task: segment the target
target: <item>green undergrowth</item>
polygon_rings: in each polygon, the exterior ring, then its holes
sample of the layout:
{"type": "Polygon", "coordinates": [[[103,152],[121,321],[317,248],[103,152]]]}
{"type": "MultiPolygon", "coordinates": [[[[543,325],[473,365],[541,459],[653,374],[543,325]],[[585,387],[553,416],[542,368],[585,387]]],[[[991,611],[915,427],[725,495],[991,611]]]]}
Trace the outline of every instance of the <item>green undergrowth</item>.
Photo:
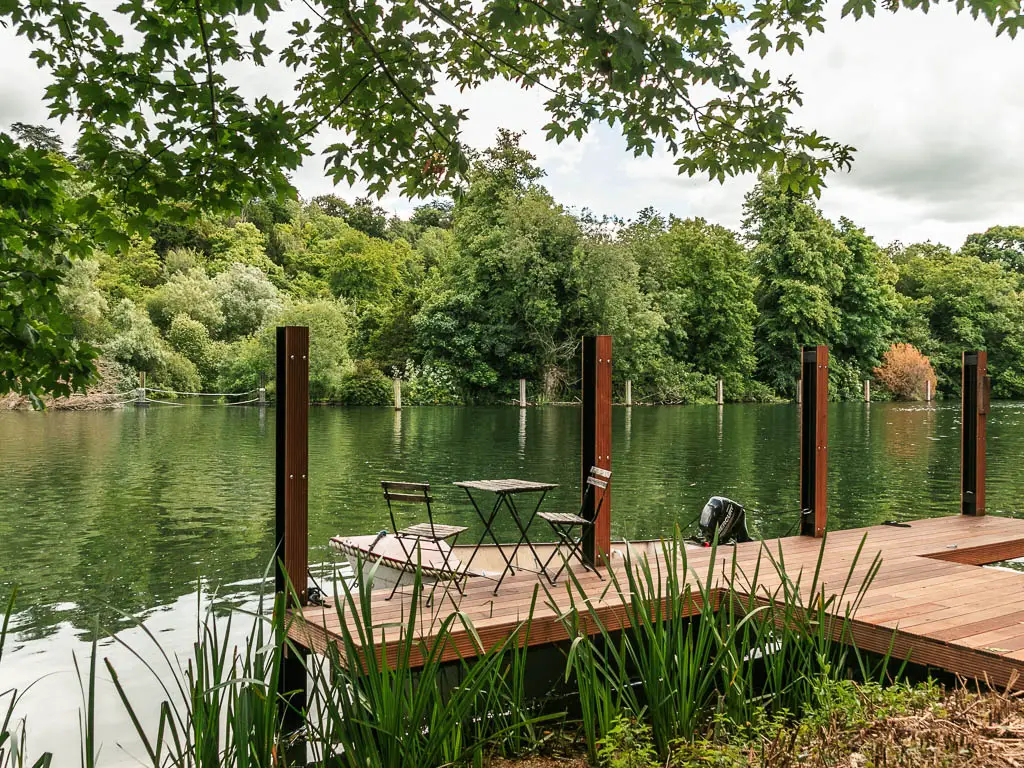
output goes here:
{"type": "Polygon", "coordinates": [[[599,748],[599,765],[603,768],[740,768],[747,765],[757,768],[824,768],[834,766],[904,768],[926,766],[957,768],[972,766],[1014,766],[1022,764],[1024,748],[1019,735],[1024,719],[1021,697],[999,691],[973,692],[962,686],[949,691],[932,680],[912,684],[899,682],[887,685],[823,677],[815,681],[813,698],[800,715],[755,708],[749,721],[739,724],[720,714],[705,733],[695,738],[672,741],[667,755],[659,758],[650,726],[644,719],[619,716],[599,748]]]}
{"type": "MultiPolygon", "coordinates": [[[[937,705],[937,687],[901,684],[901,660],[862,653],[852,642],[849,624],[880,563],[857,554],[845,579],[824,585],[821,555],[814,570],[789,576],[781,553],[767,551],[748,573],[742,570],[728,547],[713,550],[709,567],[696,571],[678,537],[663,543],[662,556],[653,561],[628,554],[623,566],[609,571],[599,596],[622,610],[631,629],[619,631],[575,577],[536,593],[525,619],[503,640],[489,645],[440,587],[416,582],[412,592],[430,601],[413,600],[399,619],[384,623],[373,618],[370,591],[358,567],[355,583],[338,578],[329,600],[340,627],[338,643],[323,654],[303,656],[288,638],[283,595],[267,596],[251,614],[216,615],[211,608],[198,617],[196,641],[189,657],[172,657],[142,622],[138,625],[157,651],[128,648],[152,676],[159,702],[132,700],[114,665],[98,656],[96,643],[89,659],[76,659],[83,691],[81,764],[85,768],[101,765],[95,730],[96,686],[113,685],[139,747],[132,752],[154,768],[256,768],[306,763],[342,768],[385,768],[477,765],[542,753],[554,743],[576,743],[591,764],[626,768],[651,765],[789,765],[779,756],[826,761],[826,748],[815,749],[817,735],[828,732],[836,750],[853,749],[846,738],[880,719],[892,721],[937,705]],[[558,648],[527,652],[534,614],[541,606],[554,608],[569,640],[558,648]],[[401,634],[387,661],[365,651],[386,632],[401,634]],[[447,657],[453,634],[468,637],[476,648],[471,658],[447,657]],[[437,643],[424,645],[416,633],[437,616],[437,643]],[[308,699],[294,695],[302,676],[308,678],[308,699]]],[[[0,768],[25,768],[29,763],[24,730],[12,727],[18,693],[0,695],[0,768]]],[[[45,767],[48,753],[34,763],[45,767]]]]}

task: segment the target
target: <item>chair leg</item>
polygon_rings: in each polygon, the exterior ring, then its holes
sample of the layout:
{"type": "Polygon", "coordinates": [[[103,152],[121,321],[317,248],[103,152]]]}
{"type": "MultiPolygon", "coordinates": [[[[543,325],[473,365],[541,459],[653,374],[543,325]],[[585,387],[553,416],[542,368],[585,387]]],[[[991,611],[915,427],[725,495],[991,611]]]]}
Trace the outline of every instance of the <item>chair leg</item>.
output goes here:
{"type": "Polygon", "coordinates": [[[552,584],[556,583],[558,578],[567,566],[574,552],[577,548],[577,543],[571,538],[571,527],[557,528],[553,524],[556,534],[559,538],[559,542],[556,548],[556,554],[562,546],[569,546],[569,553],[563,558],[563,562],[559,569],[551,580],[552,584]]]}
{"type": "Polygon", "coordinates": [[[395,581],[390,593],[386,599],[388,602],[392,599],[398,588],[401,582],[402,574],[404,574],[404,571],[400,572],[398,577],[395,581]]]}

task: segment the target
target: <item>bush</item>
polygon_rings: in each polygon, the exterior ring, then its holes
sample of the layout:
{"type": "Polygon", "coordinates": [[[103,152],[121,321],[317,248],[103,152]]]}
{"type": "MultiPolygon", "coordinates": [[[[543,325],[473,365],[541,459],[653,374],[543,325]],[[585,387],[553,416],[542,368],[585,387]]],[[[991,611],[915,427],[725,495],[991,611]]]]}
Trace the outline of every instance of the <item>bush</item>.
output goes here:
{"type": "Polygon", "coordinates": [[[339,402],[346,405],[367,406],[384,406],[393,404],[393,383],[377,369],[360,371],[343,377],[335,399],[339,402]]]}
{"type": "MultiPolygon", "coordinates": [[[[164,388],[182,392],[193,392],[200,391],[202,384],[199,372],[195,364],[181,353],[172,351],[164,356],[162,364],[155,373],[155,384],[164,388]]],[[[155,395],[156,399],[161,399],[162,395],[155,395]]]]}
{"type": "Polygon", "coordinates": [[[934,396],[937,379],[935,372],[928,357],[924,355],[916,348],[909,344],[895,344],[884,354],[882,365],[874,370],[877,380],[897,399],[908,400],[924,400],[927,383],[931,383],[931,390],[934,396]]]}
{"type": "Polygon", "coordinates": [[[693,371],[685,363],[664,358],[651,367],[650,372],[641,379],[634,382],[634,401],[652,404],[714,403],[716,393],[717,377],[693,371]]]}
{"type": "Polygon", "coordinates": [[[104,356],[134,371],[144,371],[154,374],[163,364],[166,356],[169,351],[155,326],[147,315],[129,299],[123,299],[114,307],[111,317],[113,336],[104,346],[104,356]]]}
{"type": "Polygon", "coordinates": [[[277,290],[260,269],[253,266],[236,263],[213,279],[213,292],[220,304],[220,309],[224,319],[223,338],[230,340],[252,334],[259,330],[280,307],[277,290]]]}
{"type": "Polygon", "coordinates": [[[409,361],[405,367],[404,386],[403,395],[410,404],[423,405],[458,405],[464,402],[455,377],[450,367],[444,363],[434,364],[427,364],[417,367],[409,361]]]}
{"type": "Polygon", "coordinates": [[[272,349],[265,346],[256,338],[249,337],[231,344],[225,345],[216,385],[219,392],[243,392],[259,387],[261,374],[266,377],[265,381],[269,381],[275,373],[275,357],[272,349]]]}
{"type": "MultiPolygon", "coordinates": [[[[340,300],[326,299],[310,301],[296,301],[286,306],[274,320],[274,324],[282,326],[296,325],[309,327],[310,341],[309,373],[310,379],[310,399],[316,401],[334,400],[338,398],[341,384],[345,377],[352,374],[354,367],[349,350],[349,341],[351,337],[351,313],[346,303],[340,300]]],[[[274,327],[266,327],[260,337],[269,361],[273,361],[276,342],[276,332],[274,327]]]]}
{"type": "Polygon", "coordinates": [[[863,397],[863,381],[865,377],[855,360],[845,360],[832,354],[829,361],[829,391],[830,399],[841,401],[854,401],[863,397]]]}
{"type": "Polygon", "coordinates": [[[163,330],[167,330],[176,316],[184,315],[204,325],[212,336],[216,336],[223,326],[225,321],[218,298],[215,294],[213,283],[202,269],[194,269],[186,273],[175,274],[164,284],[155,290],[147,300],[146,305],[153,323],[163,330]]]}

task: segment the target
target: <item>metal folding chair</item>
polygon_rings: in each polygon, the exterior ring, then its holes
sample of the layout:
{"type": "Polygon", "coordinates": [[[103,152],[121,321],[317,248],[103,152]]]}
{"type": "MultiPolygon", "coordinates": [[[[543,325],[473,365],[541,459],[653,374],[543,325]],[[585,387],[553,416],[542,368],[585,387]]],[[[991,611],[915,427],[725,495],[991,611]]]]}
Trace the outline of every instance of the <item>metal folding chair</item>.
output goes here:
{"type": "MultiPolygon", "coordinates": [[[[434,521],[431,496],[429,483],[415,483],[392,481],[381,481],[392,527],[406,557],[408,571],[413,572],[421,565],[414,556],[419,548],[420,541],[431,541],[438,544],[438,550],[442,557],[443,568],[430,568],[432,574],[440,580],[447,579],[454,582],[461,596],[465,574],[460,574],[451,561],[451,552],[459,535],[468,529],[466,527],[441,524],[434,521]],[[426,506],[427,521],[399,528],[393,504],[426,506]],[[451,540],[448,550],[443,549],[440,544],[451,540]],[[412,541],[411,551],[406,546],[407,541],[412,541]]],[[[397,579],[387,600],[391,599],[397,590],[401,579],[397,579]]]]}
{"type": "Polygon", "coordinates": [[[557,538],[556,547],[541,568],[547,574],[547,567],[564,546],[569,548],[560,568],[550,580],[555,583],[558,577],[574,555],[587,570],[592,570],[603,580],[601,573],[587,563],[583,555],[583,543],[585,533],[594,526],[600,515],[612,472],[592,465],[583,494],[579,513],[540,512],[536,515],[550,524],[557,538]],[[593,519],[588,519],[582,515],[588,508],[597,492],[599,494],[593,519]]]}

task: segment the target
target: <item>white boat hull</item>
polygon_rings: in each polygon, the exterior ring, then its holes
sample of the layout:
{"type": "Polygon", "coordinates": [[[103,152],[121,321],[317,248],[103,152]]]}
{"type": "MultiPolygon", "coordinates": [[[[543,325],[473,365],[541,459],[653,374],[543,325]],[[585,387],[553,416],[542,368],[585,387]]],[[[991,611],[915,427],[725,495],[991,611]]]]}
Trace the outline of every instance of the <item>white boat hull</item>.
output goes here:
{"type": "MultiPolygon", "coordinates": [[[[420,564],[421,583],[433,583],[444,574],[446,554],[450,566],[460,571],[465,563],[470,563],[472,569],[470,575],[498,575],[505,566],[504,557],[511,558],[514,545],[481,545],[474,554],[474,545],[458,545],[452,548],[445,542],[399,540],[395,535],[383,533],[375,535],[334,537],[330,540],[331,547],[344,553],[353,569],[361,569],[362,583],[372,585],[372,589],[391,589],[397,582],[399,586],[412,585],[415,579],[414,570],[407,565],[411,561],[420,564]]],[[[537,562],[526,545],[519,547],[512,562],[514,566],[535,571],[550,556],[557,545],[553,543],[533,544],[541,563],[537,562]]],[[[612,558],[624,558],[627,547],[635,554],[653,556],[661,552],[661,540],[643,540],[632,542],[613,542],[612,558]]]]}

